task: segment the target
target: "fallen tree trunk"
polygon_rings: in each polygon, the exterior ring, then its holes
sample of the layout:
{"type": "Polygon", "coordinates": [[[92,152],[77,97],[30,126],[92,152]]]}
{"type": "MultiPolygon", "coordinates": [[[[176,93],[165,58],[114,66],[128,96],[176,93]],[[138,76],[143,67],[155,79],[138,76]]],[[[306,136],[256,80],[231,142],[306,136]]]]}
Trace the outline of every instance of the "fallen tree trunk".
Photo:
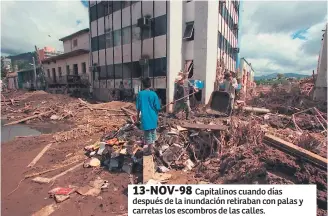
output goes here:
{"type": "Polygon", "coordinates": [[[28,117],[12,122],[5,124],[4,126],[12,125],[27,121],[27,120],[31,120],[32,119],[41,117],[45,115],[47,115],[53,112],[52,110],[50,111],[49,111],[35,115],[28,117]]]}
{"type": "Polygon", "coordinates": [[[320,156],[307,150],[288,142],[272,135],[266,134],[264,137],[263,142],[266,144],[271,145],[280,149],[285,152],[287,151],[287,152],[306,160],[311,163],[320,167],[326,170],[328,161],[327,159],[320,156]]]}
{"type": "Polygon", "coordinates": [[[242,110],[251,112],[260,113],[265,113],[263,114],[268,113],[272,112],[268,109],[263,108],[249,107],[245,106],[241,108],[243,109],[242,110]]]}

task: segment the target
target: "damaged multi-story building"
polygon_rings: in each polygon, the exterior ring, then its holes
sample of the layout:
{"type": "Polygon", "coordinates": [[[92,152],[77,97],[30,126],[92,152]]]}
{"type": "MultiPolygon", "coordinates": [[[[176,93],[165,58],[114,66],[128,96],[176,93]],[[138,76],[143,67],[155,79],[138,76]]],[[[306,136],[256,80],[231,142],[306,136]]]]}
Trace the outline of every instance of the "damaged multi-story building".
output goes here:
{"type": "Polygon", "coordinates": [[[141,83],[140,78],[149,76],[152,80],[153,87],[161,99],[163,104],[173,100],[175,78],[180,70],[190,71],[190,80],[200,80],[204,82],[204,87],[200,92],[197,98],[204,103],[208,101],[213,90],[216,73],[217,60],[223,57],[227,71],[236,71],[239,50],[238,45],[238,30],[240,1],[226,1],[221,1],[89,1],[91,53],[90,60],[92,67],[92,79],[93,95],[99,100],[109,100],[113,93],[113,89],[117,89],[122,81],[126,90],[134,90],[134,94],[140,89],[141,83]]]}

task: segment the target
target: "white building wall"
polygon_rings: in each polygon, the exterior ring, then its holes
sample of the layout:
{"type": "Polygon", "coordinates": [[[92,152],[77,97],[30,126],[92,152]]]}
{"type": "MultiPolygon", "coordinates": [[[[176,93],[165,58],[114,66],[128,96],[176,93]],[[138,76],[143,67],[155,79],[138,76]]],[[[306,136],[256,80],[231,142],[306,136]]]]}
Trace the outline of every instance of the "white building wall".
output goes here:
{"type": "Polygon", "coordinates": [[[89,33],[86,33],[79,35],[68,40],[63,41],[64,49],[64,53],[68,53],[69,52],[80,49],[84,49],[88,50],[90,49],[89,42],[89,33]],[[77,38],[77,46],[75,47],[73,47],[73,41],[76,40],[77,38]]]}
{"type": "Polygon", "coordinates": [[[74,64],[78,64],[78,74],[80,75],[84,74],[82,72],[82,63],[85,62],[86,64],[86,73],[90,79],[89,64],[89,54],[85,54],[61,60],[56,60],[56,62],[44,63],[43,65],[46,77],[49,78],[53,79],[52,68],[55,68],[56,70],[56,74],[57,78],[59,76],[58,67],[61,67],[62,75],[63,76],[67,76],[66,69],[67,64],[70,68],[70,75],[73,75],[73,66],[74,64]],[[48,75],[48,69],[50,72],[50,78],[48,75]]]}
{"type": "MultiPolygon", "coordinates": [[[[169,35],[167,44],[168,48],[167,67],[167,89],[166,94],[167,102],[173,101],[174,91],[174,82],[178,74],[182,67],[182,37],[183,31],[182,27],[183,21],[183,1],[170,1],[168,4],[168,30],[167,34],[169,35]]],[[[172,105],[168,107],[168,111],[172,111],[172,105]]]]}
{"type": "MultiPolygon", "coordinates": [[[[132,61],[138,61],[141,57],[141,52],[155,59],[167,56],[167,77],[162,78],[158,77],[154,80],[154,88],[167,88],[167,102],[173,97],[173,81],[178,73],[182,68],[185,60],[194,60],[194,79],[204,80],[206,88],[204,91],[203,100],[207,101],[213,89],[216,66],[216,62],[219,57],[220,50],[218,47],[218,31],[225,29],[222,33],[227,40],[231,43],[233,47],[237,47],[237,39],[223,20],[221,23],[221,19],[218,2],[214,1],[208,2],[193,1],[189,2],[183,1],[172,1],[168,2],[166,7],[166,1],[144,1],[135,3],[130,6],[123,9],[121,14],[121,10],[115,12],[97,20],[91,22],[91,37],[93,38],[106,33],[108,29],[118,30],[131,25],[130,8],[132,12],[132,25],[137,24],[137,19],[141,17],[141,5],[143,16],[147,15],[157,17],[165,15],[167,9],[167,36],[163,35],[141,41],[134,41],[132,44],[132,51],[130,43],[112,48],[108,48],[98,51],[93,51],[91,55],[93,62],[101,66],[122,63],[122,55],[123,57],[123,63],[131,62],[131,52],[132,54],[132,61]],[[183,34],[185,30],[186,22],[195,21],[194,30],[194,40],[191,41],[183,40],[183,34]],[[121,16],[123,19],[121,24],[121,16]],[[103,27],[105,22],[105,29],[103,27]],[[197,5],[201,6],[200,9],[197,5]],[[166,37],[168,38],[167,44],[166,37]]],[[[234,24],[238,22],[238,16],[231,2],[227,1],[226,5],[234,20],[234,24]]],[[[112,86],[113,80],[97,81],[93,84],[95,88],[112,86]]],[[[233,59],[226,54],[225,59],[226,65],[228,69],[234,71],[236,63],[233,59]]]]}

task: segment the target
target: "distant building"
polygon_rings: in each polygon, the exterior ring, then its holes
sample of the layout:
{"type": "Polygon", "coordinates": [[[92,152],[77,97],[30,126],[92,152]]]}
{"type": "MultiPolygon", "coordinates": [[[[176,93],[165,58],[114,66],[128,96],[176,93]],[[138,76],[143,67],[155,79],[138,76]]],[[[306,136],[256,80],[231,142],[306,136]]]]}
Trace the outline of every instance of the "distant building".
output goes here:
{"type": "Polygon", "coordinates": [[[327,23],[326,26],[325,32],[323,36],[322,44],[319,56],[318,67],[318,72],[315,84],[314,96],[314,99],[323,101],[327,101],[327,23]]]}
{"type": "Polygon", "coordinates": [[[63,54],[63,52],[57,51],[53,48],[51,47],[43,47],[45,48],[41,49],[38,50],[39,60],[42,61],[48,58],[53,57],[58,55],[63,54]]]}
{"type": "Polygon", "coordinates": [[[241,58],[240,61],[240,67],[239,72],[237,76],[242,80],[243,91],[246,93],[247,89],[247,87],[249,87],[253,86],[254,80],[254,71],[251,64],[244,58],[241,58]]]}
{"type": "Polygon", "coordinates": [[[43,67],[46,79],[49,87],[59,87],[68,84],[72,78],[76,84],[79,80],[90,80],[89,63],[89,28],[78,31],[59,40],[63,42],[64,52],[65,53],[58,55],[43,59],[42,61],[43,67]]]}

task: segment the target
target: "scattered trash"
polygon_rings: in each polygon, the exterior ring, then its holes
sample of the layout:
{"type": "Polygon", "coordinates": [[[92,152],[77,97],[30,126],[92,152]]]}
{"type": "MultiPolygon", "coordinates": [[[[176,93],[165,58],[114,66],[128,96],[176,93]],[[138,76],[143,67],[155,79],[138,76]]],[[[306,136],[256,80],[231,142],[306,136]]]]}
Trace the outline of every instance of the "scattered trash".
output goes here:
{"type": "Polygon", "coordinates": [[[54,198],[55,196],[55,201],[58,203],[60,203],[70,198],[70,196],[68,195],[55,195],[54,198]]]}

